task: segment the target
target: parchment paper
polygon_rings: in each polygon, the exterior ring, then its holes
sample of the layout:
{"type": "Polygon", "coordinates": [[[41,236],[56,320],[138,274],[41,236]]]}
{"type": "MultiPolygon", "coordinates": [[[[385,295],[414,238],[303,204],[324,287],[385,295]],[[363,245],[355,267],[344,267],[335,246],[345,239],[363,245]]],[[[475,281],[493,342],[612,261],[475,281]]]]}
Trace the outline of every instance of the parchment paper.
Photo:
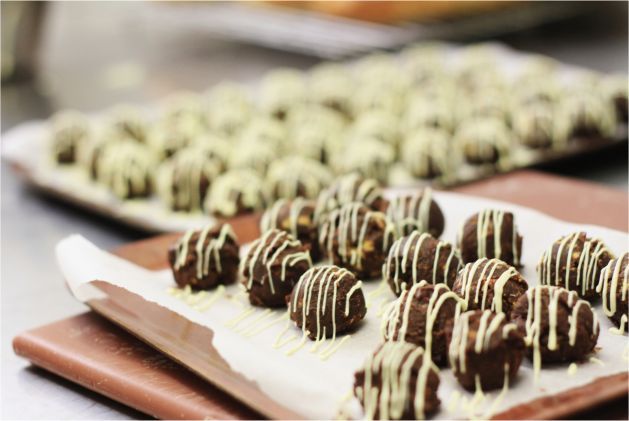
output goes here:
{"type": "MultiPolygon", "coordinates": [[[[258,383],[263,391],[287,407],[309,418],[322,419],[334,418],[342,405],[352,416],[362,416],[356,400],[341,402],[351,389],[355,372],[381,340],[379,310],[384,302],[391,302],[395,297],[387,288],[381,296],[370,299],[379,285],[379,280],[364,282],[364,288],[369,304],[366,318],[358,330],[325,362],[310,350],[314,344],[310,341],[291,357],[285,352],[296,344],[296,340],[278,349],[272,347],[287,322],[281,321],[259,334],[249,337],[239,330],[251,325],[255,318],[265,316],[264,310],[256,309],[234,327],[234,321],[250,308],[238,285],[229,286],[204,312],[199,310],[205,301],[188,303],[168,292],[175,284],[169,271],[148,271],[99,249],[83,237],[71,235],[57,245],[58,263],[76,299],[85,301],[100,293],[89,282],[95,279],[105,280],[168,308],[195,322],[211,328],[214,333],[214,347],[235,371],[258,383]]],[[[441,369],[439,393],[442,403],[436,418],[465,418],[485,416],[495,413],[548,394],[552,394],[588,383],[596,378],[626,371],[629,346],[626,336],[610,333],[611,324],[598,303],[595,307],[601,326],[596,360],[579,364],[576,373],[569,374],[567,365],[544,366],[538,384],[534,383],[531,362],[525,359],[520,369],[518,379],[501,401],[495,401],[499,392],[487,393],[475,408],[468,405],[474,395],[464,391],[455,380],[449,369],[441,369]]],[[[590,235],[602,238],[616,255],[627,250],[627,234],[602,227],[566,223],[524,207],[452,193],[436,192],[435,197],[446,216],[446,230],[442,238],[453,243],[459,226],[467,216],[488,206],[513,211],[520,231],[524,237],[522,274],[531,286],[537,285],[536,263],[543,250],[560,236],[578,230],[584,230],[590,235]]],[[[301,334],[297,327],[290,325],[284,337],[301,334]]],[[[282,316],[282,310],[267,314],[267,322],[282,316]]],[[[330,344],[327,340],[320,345],[318,352],[330,344]]]]}

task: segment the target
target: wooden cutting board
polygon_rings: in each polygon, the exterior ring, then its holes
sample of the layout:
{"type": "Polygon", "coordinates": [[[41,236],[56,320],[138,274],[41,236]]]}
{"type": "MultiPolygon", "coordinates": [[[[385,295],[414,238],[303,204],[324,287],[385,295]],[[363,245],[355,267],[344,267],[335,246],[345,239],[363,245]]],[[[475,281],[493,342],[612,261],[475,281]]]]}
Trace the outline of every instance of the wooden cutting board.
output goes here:
{"type": "MultiPolygon", "coordinates": [[[[14,351],[41,367],[157,418],[173,419],[210,418],[258,418],[269,409],[263,406],[264,395],[252,385],[246,385],[247,393],[239,397],[260,412],[251,409],[111,323],[92,313],[87,313],[23,333],[14,339],[14,351]]],[[[553,216],[572,222],[602,225],[627,232],[629,209],[627,193],[596,185],[530,171],[521,171],[453,189],[458,192],[507,201],[534,208],[553,216]]],[[[627,419],[627,374],[622,374],[600,380],[590,385],[520,406],[498,416],[502,418],[555,418],[588,415],[584,412],[605,403],[593,416],[600,418],[627,419]]],[[[147,268],[156,269],[166,267],[165,250],[177,235],[165,235],[123,246],[115,250],[117,254],[147,268]]],[[[257,216],[231,220],[242,242],[250,241],[257,236],[257,216]]],[[[197,347],[212,341],[206,330],[195,330],[193,325],[187,335],[197,347]]],[[[118,310],[111,307],[112,303],[99,302],[90,304],[94,309],[109,316],[118,310]]],[[[242,380],[219,371],[215,375],[222,377],[218,385],[242,380]]],[[[158,348],[172,355],[172,349],[164,349],[157,336],[149,341],[158,348]]],[[[206,369],[204,358],[199,358],[195,369],[199,372],[206,369]]],[[[271,412],[292,418],[290,413],[278,407],[271,412]]],[[[180,322],[175,318],[169,317],[164,326],[180,322]]],[[[123,327],[126,321],[113,319],[123,327]]]]}

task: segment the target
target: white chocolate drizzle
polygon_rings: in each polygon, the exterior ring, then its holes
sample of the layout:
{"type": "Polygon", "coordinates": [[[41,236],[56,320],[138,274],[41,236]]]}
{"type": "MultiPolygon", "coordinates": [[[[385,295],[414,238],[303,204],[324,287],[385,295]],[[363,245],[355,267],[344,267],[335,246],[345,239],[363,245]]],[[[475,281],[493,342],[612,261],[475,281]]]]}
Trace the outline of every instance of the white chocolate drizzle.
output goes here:
{"type": "Polygon", "coordinates": [[[499,313],[503,312],[503,291],[506,284],[511,278],[520,276],[518,271],[513,267],[496,258],[491,259],[481,258],[475,262],[466,264],[463,269],[459,274],[458,279],[461,283],[459,292],[463,297],[466,303],[472,302],[476,304],[480,303],[479,309],[483,310],[487,309],[499,313]],[[495,278],[495,273],[502,269],[503,271],[494,282],[493,289],[493,298],[491,303],[487,303],[487,297],[491,280],[495,278]],[[471,290],[475,281],[476,283],[474,292],[471,290]]]}
{"type": "Polygon", "coordinates": [[[262,217],[260,225],[261,232],[265,232],[272,229],[281,229],[290,233],[294,238],[298,238],[298,231],[299,225],[310,221],[310,217],[303,213],[307,206],[312,205],[312,202],[300,197],[298,197],[291,201],[284,199],[279,199],[270,208],[266,210],[262,217]],[[289,207],[287,223],[288,227],[279,220],[280,211],[287,206],[289,207]]]}
{"type": "Polygon", "coordinates": [[[219,176],[214,180],[206,197],[204,207],[207,211],[213,214],[219,214],[223,216],[235,216],[239,211],[239,204],[244,208],[248,210],[254,210],[261,209],[269,202],[268,197],[268,193],[264,184],[259,176],[251,170],[231,170],[219,176]]]}
{"type": "Polygon", "coordinates": [[[205,312],[216,302],[225,295],[225,288],[223,285],[219,285],[215,291],[211,293],[204,291],[193,291],[189,285],[186,285],[183,289],[179,288],[168,288],[167,293],[191,306],[195,310],[201,312],[205,312]]]}
{"type": "Polygon", "coordinates": [[[587,292],[595,289],[599,275],[598,262],[604,253],[611,255],[611,253],[600,239],[589,239],[584,232],[575,232],[562,238],[547,249],[542,255],[537,267],[541,284],[546,285],[562,286],[567,289],[572,289],[570,284],[572,280],[575,286],[580,289],[580,296],[584,296],[587,292]],[[583,244],[579,254],[577,246],[583,244]],[[562,263],[565,263],[565,270],[562,270],[562,263]]]}
{"type": "Polygon", "coordinates": [[[428,187],[421,191],[405,196],[398,196],[391,200],[386,212],[387,216],[394,225],[396,230],[396,235],[399,237],[410,234],[414,229],[422,233],[429,232],[430,224],[430,212],[432,200],[432,190],[428,187]]]}
{"type": "Polygon", "coordinates": [[[155,164],[154,156],[146,147],[134,141],[128,140],[111,143],[103,148],[97,159],[96,166],[96,179],[110,188],[117,197],[124,198],[128,198],[137,195],[147,194],[150,186],[151,173],[155,164]]]}
{"type": "Polygon", "coordinates": [[[301,251],[301,242],[292,238],[288,233],[275,229],[266,232],[258,239],[252,243],[247,258],[242,261],[240,270],[242,274],[247,267],[249,272],[247,281],[245,285],[247,290],[250,291],[253,285],[254,279],[254,270],[257,263],[264,265],[268,275],[268,285],[272,294],[276,294],[275,284],[277,280],[273,277],[272,266],[281,258],[281,269],[279,281],[283,283],[286,279],[286,272],[288,267],[292,267],[301,262],[307,262],[309,267],[312,267],[312,262],[308,250],[301,251]],[[288,253],[283,252],[292,249],[298,249],[288,253]]]}
{"type": "Polygon", "coordinates": [[[389,243],[393,235],[394,227],[382,212],[373,211],[368,208],[362,203],[354,202],[333,211],[329,216],[325,223],[322,227],[319,238],[319,242],[327,251],[328,256],[334,255],[334,240],[338,239],[338,249],[336,251],[343,263],[354,266],[359,270],[363,269],[365,245],[369,226],[371,222],[379,219],[384,221],[385,225],[382,242],[382,249],[385,253],[389,248],[389,243]],[[359,221],[362,215],[362,220],[359,225],[359,221]]]}
{"type": "Polygon", "coordinates": [[[419,279],[419,275],[417,269],[422,260],[432,258],[433,262],[432,277],[429,279],[432,284],[438,283],[438,268],[442,252],[448,253],[443,274],[443,282],[447,282],[448,276],[451,270],[457,271],[460,266],[460,259],[458,255],[458,251],[449,243],[443,241],[435,240],[430,234],[413,231],[410,235],[396,240],[390,249],[388,255],[385,265],[383,267],[383,277],[386,279],[393,279],[396,294],[401,293],[401,281],[400,276],[408,271],[408,261],[411,260],[410,266],[412,283],[415,284],[420,281],[425,279],[419,279]],[[437,242],[434,256],[430,257],[421,254],[422,244],[431,240],[437,242]],[[456,266],[452,270],[453,259],[456,266]]]}
{"type": "Polygon", "coordinates": [[[228,224],[223,224],[217,236],[211,239],[205,244],[209,234],[214,226],[210,224],[200,231],[192,230],[187,231],[179,240],[176,247],[174,269],[177,270],[184,266],[190,253],[195,253],[196,257],[196,278],[201,279],[210,272],[211,269],[215,269],[217,273],[221,273],[222,269],[220,257],[220,253],[229,238],[236,243],[236,237],[230,225],[228,224]],[[200,233],[193,249],[190,243],[193,235],[197,232],[200,233]]]}

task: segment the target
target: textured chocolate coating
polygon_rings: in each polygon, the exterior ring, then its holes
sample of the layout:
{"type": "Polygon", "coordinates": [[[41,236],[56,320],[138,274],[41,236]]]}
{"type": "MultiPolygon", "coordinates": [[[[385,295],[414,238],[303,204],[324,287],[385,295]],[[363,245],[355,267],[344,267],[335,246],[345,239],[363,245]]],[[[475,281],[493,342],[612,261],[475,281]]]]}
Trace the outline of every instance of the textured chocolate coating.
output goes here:
{"type": "Polygon", "coordinates": [[[525,336],[529,345],[528,356],[535,360],[534,354],[539,353],[540,362],[560,362],[581,360],[593,350],[597,342],[600,329],[596,317],[587,301],[579,299],[576,292],[557,287],[541,286],[536,286],[518,299],[511,314],[511,320],[525,336]],[[549,347],[549,342],[556,342],[549,347]]]}
{"type": "Polygon", "coordinates": [[[451,288],[461,266],[461,261],[457,250],[449,243],[435,239],[430,234],[413,231],[410,235],[397,239],[390,249],[383,270],[383,276],[391,288],[393,292],[399,295],[404,284],[408,287],[423,280],[433,284],[444,283],[451,288]]]}
{"type": "Polygon", "coordinates": [[[263,233],[261,237],[252,243],[249,252],[241,264],[242,282],[248,294],[250,303],[255,306],[270,307],[286,307],[286,298],[291,292],[301,276],[313,265],[307,248],[285,231],[272,229],[263,233]]]}
{"type": "Polygon", "coordinates": [[[389,202],[386,212],[387,216],[395,226],[397,237],[408,235],[413,231],[426,232],[438,239],[443,232],[445,223],[444,215],[439,206],[432,197],[432,190],[428,187],[424,189],[408,195],[398,196],[389,202]]]}
{"type": "Polygon", "coordinates": [[[355,373],[354,394],[363,406],[366,419],[384,420],[389,419],[423,419],[437,410],[440,404],[437,392],[440,382],[437,368],[427,357],[422,348],[406,342],[384,342],[366,361],[362,369],[355,373]]]}
{"type": "Polygon", "coordinates": [[[263,214],[260,225],[261,233],[274,228],[286,231],[308,248],[312,259],[315,262],[320,260],[321,256],[321,252],[318,241],[318,227],[314,218],[315,205],[314,201],[307,200],[299,197],[291,201],[283,198],[277,201],[263,214]]]}
{"type": "Polygon", "coordinates": [[[309,338],[313,340],[334,337],[339,334],[353,330],[364,317],[366,313],[365,297],[361,288],[361,284],[351,272],[338,266],[326,265],[311,268],[303,274],[287,300],[290,312],[290,317],[298,327],[304,330],[309,338]]]}
{"type": "Polygon", "coordinates": [[[454,374],[460,384],[467,390],[474,390],[480,386],[484,391],[503,387],[505,380],[512,384],[516,376],[524,355],[525,343],[523,336],[512,323],[508,323],[503,313],[497,314],[488,311],[477,310],[464,313],[456,320],[449,349],[450,364],[454,374]]]}
{"type": "Polygon", "coordinates": [[[204,209],[211,214],[220,217],[226,218],[263,209],[269,202],[269,196],[263,181],[255,172],[248,170],[231,170],[222,174],[215,179],[211,185],[204,204],[204,209]]]}
{"type": "Polygon", "coordinates": [[[426,349],[430,348],[430,356],[435,364],[442,366],[447,363],[448,349],[448,343],[457,310],[457,305],[461,300],[444,284],[431,285],[424,280],[410,288],[404,290],[400,296],[389,308],[383,318],[382,332],[384,341],[397,341],[401,340],[412,343],[426,349]]]}
{"type": "Polygon", "coordinates": [[[494,312],[504,312],[508,319],[512,309],[518,298],[524,294],[528,288],[527,282],[516,269],[497,259],[482,258],[473,263],[468,263],[459,273],[453,287],[453,291],[465,301],[467,310],[490,310],[494,312]]]}
{"type": "Polygon", "coordinates": [[[377,180],[364,178],[356,173],[352,173],[343,176],[334,181],[329,187],[321,191],[317,199],[315,217],[318,222],[324,222],[326,215],[344,205],[355,202],[359,202],[376,211],[386,211],[387,202],[383,194],[382,188],[377,180]]]}
{"type": "Polygon", "coordinates": [[[560,286],[577,292],[580,297],[590,301],[597,299],[596,285],[599,279],[601,271],[613,257],[610,251],[600,239],[587,237],[586,232],[576,232],[569,235],[562,237],[553,243],[542,255],[538,264],[537,269],[541,284],[546,285],[560,286]]]}
{"type": "Polygon", "coordinates": [[[382,212],[373,211],[361,203],[350,203],[330,213],[321,227],[319,238],[319,243],[325,257],[329,259],[335,264],[346,268],[354,272],[360,279],[371,279],[379,276],[388,251],[393,241],[394,235],[393,226],[382,212]]]}
{"type": "Polygon", "coordinates": [[[497,258],[512,266],[519,267],[522,251],[522,237],[519,233],[515,224],[514,215],[510,212],[488,209],[470,216],[462,226],[459,235],[458,240],[462,258],[465,263],[473,262],[483,257],[492,258],[497,258]]]}
{"type": "Polygon", "coordinates": [[[187,232],[174,244],[169,248],[168,257],[175,281],[179,287],[189,286],[193,289],[198,290],[212,289],[220,284],[225,285],[233,283],[236,279],[240,260],[239,255],[239,246],[231,227],[226,223],[213,226],[209,226],[201,230],[192,230],[187,232]]]}
{"type": "Polygon", "coordinates": [[[597,287],[597,293],[601,294],[603,309],[606,315],[620,330],[629,331],[629,324],[627,321],[629,310],[629,253],[625,253],[621,256],[611,260],[601,273],[597,287]]]}

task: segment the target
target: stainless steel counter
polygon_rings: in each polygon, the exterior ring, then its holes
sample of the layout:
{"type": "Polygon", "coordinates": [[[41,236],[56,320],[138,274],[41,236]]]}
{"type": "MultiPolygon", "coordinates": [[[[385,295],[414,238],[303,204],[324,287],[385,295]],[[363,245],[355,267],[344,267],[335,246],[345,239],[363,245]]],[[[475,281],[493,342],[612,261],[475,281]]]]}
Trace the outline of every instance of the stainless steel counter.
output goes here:
{"type": "MultiPolygon", "coordinates": [[[[187,33],[169,32],[169,28],[152,28],[150,14],[143,15],[143,3],[66,3],[50,5],[45,26],[38,83],[11,84],[2,86],[2,131],[29,119],[47,117],[53,109],[73,107],[88,111],[100,109],[119,101],[151,101],[177,88],[202,89],[224,78],[246,81],[258,78],[264,70],[281,65],[307,68],[318,61],[313,58],[242,45],[219,42],[187,33]]],[[[141,238],[141,234],[42,196],[26,187],[10,169],[3,165],[1,172],[1,312],[2,394],[0,403],[2,418],[111,419],[143,417],[136,412],[29,365],[14,355],[11,348],[11,339],[21,331],[83,311],[85,307],[74,301],[66,290],[55,264],[54,247],[57,241],[72,233],[81,233],[101,247],[111,247],[141,238]]],[[[626,4],[622,10],[510,36],[501,40],[517,48],[548,54],[564,61],[606,71],[627,72],[627,49],[626,4]]],[[[585,160],[571,162],[549,170],[627,189],[627,151],[603,154],[585,160]]]]}

